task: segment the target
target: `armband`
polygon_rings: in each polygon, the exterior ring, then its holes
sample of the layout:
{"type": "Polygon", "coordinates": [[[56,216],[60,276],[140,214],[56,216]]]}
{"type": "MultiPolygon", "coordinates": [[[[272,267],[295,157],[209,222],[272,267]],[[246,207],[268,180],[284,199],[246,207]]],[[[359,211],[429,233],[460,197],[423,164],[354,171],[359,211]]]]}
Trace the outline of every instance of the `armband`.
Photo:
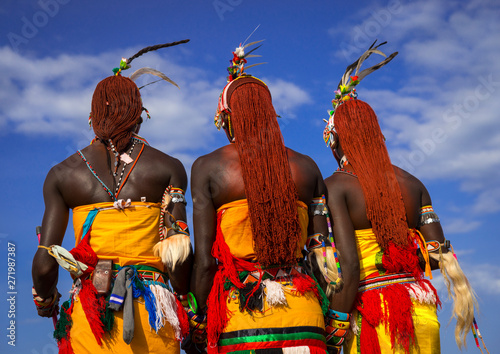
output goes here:
{"type": "Polygon", "coordinates": [[[154,246],[153,251],[154,255],[161,257],[163,263],[172,271],[174,270],[176,265],[184,262],[188,257],[191,252],[191,245],[188,226],[186,222],[182,220],[177,220],[167,209],[170,203],[185,203],[184,190],[170,186],[164,192],[161,205],[159,225],[159,242],[154,246]],[[165,214],[169,216],[170,228],[165,223],[165,214]],[[168,235],[169,230],[174,230],[175,234],[168,235]]]}
{"type": "Polygon", "coordinates": [[[444,239],[446,240],[442,243],[438,242],[440,241],[433,240],[427,241],[425,242],[427,251],[428,252],[430,253],[441,252],[441,248],[444,247],[448,249],[449,249],[451,245],[450,240],[444,239]]]}
{"type": "Polygon", "coordinates": [[[320,197],[314,198],[309,206],[309,213],[311,216],[322,215],[327,215],[327,210],[326,212],[325,207],[324,196],[320,197]]]}
{"type": "Polygon", "coordinates": [[[440,220],[436,213],[434,211],[432,205],[429,205],[421,207],[420,212],[420,216],[418,224],[419,227],[433,223],[440,222],[440,220]]]}
{"type": "Polygon", "coordinates": [[[170,190],[169,194],[170,194],[172,204],[173,203],[181,203],[186,204],[185,193],[185,191],[179,188],[171,187],[170,190]]]}
{"type": "Polygon", "coordinates": [[[316,233],[318,234],[309,235],[306,242],[306,247],[309,252],[313,249],[325,247],[332,247],[331,241],[330,241],[328,237],[326,237],[320,233],[316,233]]]}

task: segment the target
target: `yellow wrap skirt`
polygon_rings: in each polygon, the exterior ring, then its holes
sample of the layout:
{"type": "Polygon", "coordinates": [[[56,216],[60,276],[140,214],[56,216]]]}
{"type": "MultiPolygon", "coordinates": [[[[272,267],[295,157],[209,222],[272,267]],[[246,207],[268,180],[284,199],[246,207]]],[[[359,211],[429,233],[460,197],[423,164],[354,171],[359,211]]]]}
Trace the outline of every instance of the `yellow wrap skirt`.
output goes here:
{"type": "MultiPolygon", "coordinates": [[[[112,259],[115,266],[145,266],[154,268],[158,271],[151,274],[163,274],[164,266],[159,257],[154,256],[153,247],[159,240],[159,225],[160,203],[133,202],[131,206],[122,210],[113,209],[113,203],[101,203],[77,207],[73,211],[73,223],[77,245],[85,235],[81,234],[89,213],[98,211],[92,223],[90,234],[90,245],[100,259],[112,259]]],[[[180,352],[180,346],[176,338],[173,327],[167,322],[156,332],[150,327],[149,316],[142,297],[134,299],[134,336],[129,346],[123,340],[123,311],[115,312],[113,331],[104,334],[102,341],[102,346],[98,346],[77,294],[73,299],[73,307],[71,316],[73,324],[70,331],[71,345],[75,353],[171,353],[176,354],[180,352]]]]}
{"type": "MultiPolygon", "coordinates": [[[[439,323],[437,318],[436,305],[439,301],[436,296],[435,289],[426,281],[416,282],[412,276],[407,274],[384,274],[380,271],[380,261],[381,249],[377,242],[372,229],[355,230],[357,247],[360,264],[360,286],[358,294],[358,302],[364,292],[377,291],[383,289],[386,293],[391,291],[392,287],[402,286],[411,304],[407,315],[412,317],[415,336],[415,340],[407,351],[396,342],[394,347],[391,342],[391,335],[388,324],[381,321],[379,325],[375,327],[376,334],[380,348],[380,353],[412,353],[433,354],[440,353],[439,323]]],[[[372,348],[364,348],[360,337],[363,332],[363,316],[356,308],[353,312],[352,328],[353,332],[344,345],[344,352],[352,354],[370,352],[378,352],[372,348]]],[[[389,307],[380,291],[379,297],[380,311],[383,318],[389,318],[389,307]]],[[[357,307],[362,305],[358,303],[357,307]]]]}

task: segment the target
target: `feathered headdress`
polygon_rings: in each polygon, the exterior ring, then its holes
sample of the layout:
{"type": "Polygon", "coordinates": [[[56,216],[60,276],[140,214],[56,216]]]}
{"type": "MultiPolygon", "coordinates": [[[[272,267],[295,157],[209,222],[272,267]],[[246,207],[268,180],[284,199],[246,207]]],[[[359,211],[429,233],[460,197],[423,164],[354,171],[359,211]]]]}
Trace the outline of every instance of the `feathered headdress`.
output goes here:
{"type": "Polygon", "coordinates": [[[324,120],[327,124],[324,130],[323,136],[326,144],[330,147],[334,147],[335,141],[334,137],[336,133],[334,123],[334,114],[337,107],[344,102],[348,100],[357,98],[357,93],[355,88],[361,81],[365,77],[391,61],[399,52],[394,52],[388,57],[382,52],[378,48],[388,42],[381,43],[375,47],[376,39],[367,51],[366,51],[353,63],[348,66],[338,85],[337,89],[335,92],[335,97],[332,101],[333,110],[329,110],[330,117],[328,121],[324,120]],[[372,55],[370,54],[378,54],[387,58],[376,65],[359,72],[362,63],[372,55]],[[355,68],[354,74],[352,77],[351,75],[355,68]]]}
{"type": "MultiPolygon", "coordinates": [[[[227,80],[228,84],[224,88],[220,95],[217,110],[214,119],[214,123],[219,130],[220,130],[223,125],[222,117],[222,113],[229,113],[230,109],[228,105],[227,97],[227,93],[229,89],[237,79],[244,77],[249,77],[250,75],[246,74],[244,70],[266,63],[258,63],[246,66],[247,60],[248,58],[261,57],[260,55],[250,54],[262,46],[260,45],[253,48],[246,53],[244,50],[251,46],[262,42],[263,40],[256,41],[246,44],[245,43],[259,26],[257,27],[247,38],[243,44],[240,44],[232,53],[233,57],[230,61],[231,65],[227,68],[228,74],[227,80]]],[[[256,78],[260,82],[266,87],[265,83],[256,78]]]]}
{"type": "MultiPolygon", "coordinates": [[[[113,69],[114,75],[120,75],[122,71],[131,68],[130,64],[135,58],[139,57],[148,52],[155,51],[159,49],[174,46],[181,44],[186,43],[190,41],[189,39],[185,39],[180,41],[150,46],[144,48],[129,58],[122,58],[119,67],[113,69]]],[[[176,83],[161,72],[155,69],[145,67],[137,70],[128,77],[133,81],[145,74],[151,74],[156,76],[163,80],[168,82],[179,88],[179,87],[176,83]]],[[[150,83],[138,88],[140,89],[152,83],[150,83]]],[[[151,82],[153,83],[157,81],[151,82]]]]}

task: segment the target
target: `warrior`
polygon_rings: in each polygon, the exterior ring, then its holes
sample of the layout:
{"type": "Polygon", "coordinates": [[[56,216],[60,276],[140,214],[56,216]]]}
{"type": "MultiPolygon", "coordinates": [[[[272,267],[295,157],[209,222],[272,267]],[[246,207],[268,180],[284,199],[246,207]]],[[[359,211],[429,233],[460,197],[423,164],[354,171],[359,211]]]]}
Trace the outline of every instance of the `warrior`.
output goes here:
{"type": "Polygon", "coordinates": [[[263,81],[244,73],[244,65],[252,50],[245,54],[245,48],[257,42],[236,48],[229,71],[228,83],[221,94],[215,120],[216,127],[225,129],[229,144],[197,159],[192,168],[193,223],[195,231],[195,256],[189,301],[193,305],[187,314],[191,321],[193,342],[201,350],[205,344],[209,353],[223,353],[236,351],[265,350],[300,353],[324,353],[326,349],[324,333],[324,314],[328,309],[328,302],[318,284],[305,268],[302,251],[310,235],[312,244],[328,232],[326,221],[323,215],[325,187],[319,169],[311,158],[285,147],[269,89],[263,81]]]}
{"type": "Polygon", "coordinates": [[[439,325],[436,309],[440,302],[435,289],[428,280],[424,279],[424,274],[432,278],[431,269],[441,268],[446,280],[449,274],[455,283],[453,297],[458,297],[464,301],[454,310],[457,317],[456,339],[460,347],[464,344],[468,328],[472,325],[475,302],[473,293],[449,248],[449,241],[445,240],[439,219],[433,208],[430,196],[422,182],[409,173],[391,164],[384,138],[375,113],[368,104],[358,99],[355,87],[365,76],[389,62],[397,53],[393,54],[380,63],[359,73],[361,63],[373,53],[385,55],[372,45],[355,63],[349,66],[339,85],[324,135],[325,142],[331,149],[339,167],[325,182],[328,189],[328,204],[332,213],[335,237],[355,239],[360,276],[356,283],[358,288],[357,295],[352,301],[351,328],[354,333],[343,346],[346,353],[440,353],[439,325]]]}
{"type": "Polygon", "coordinates": [[[98,353],[102,352],[131,353],[179,353],[181,339],[188,329],[188,320],[181,303],[183,295],[188,292],[192,253],[187,225],[184,192],[187,186],[187,178],[184,167],[180,161],[150,146],[145,139],[138,135],[143,119],[141,115],[145,111],[138,86],[132,80],[144,73],[154,74],[172,83],[165,75],[153,69],[141,68],[129,78],[121,75],[134,59],[146,52],[186,42],[188,40],[144,48],[130,59],[123,59],[119,68],[114,69],[115,74],[99,82],[93,94],[89,121],[96,135],[92,143],[52,168],[47,175],[43,189],[45,204],[39,248],[34,257],[32,273],[34,282],[33,297],[40,316],[53,317],[58,311],[59,294],[57,288],[59,264],[70,271],[74,281],[69,300],[62,304],[54,335],[62,353],[98,353]],[[77,247],[68,252],[61,246],[71,211],[77,247]]]}

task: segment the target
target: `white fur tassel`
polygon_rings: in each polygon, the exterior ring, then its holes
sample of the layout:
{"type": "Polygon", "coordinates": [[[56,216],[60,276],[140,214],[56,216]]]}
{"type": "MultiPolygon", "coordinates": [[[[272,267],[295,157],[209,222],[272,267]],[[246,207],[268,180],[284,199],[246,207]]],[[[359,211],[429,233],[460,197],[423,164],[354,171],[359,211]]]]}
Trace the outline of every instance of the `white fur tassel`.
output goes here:
{"type": "Polygon", "coordinates": [[[266,288],[266,301],[270,307],[281,305],[288,306],[287,300],[282,286],[279,282],[272,281],[271,279],[267,279],[263,281],[266,288]]]}
{"type": "Polygon", "coordinates": [[[175,296],[169,291],[165,288],[159,285],[151,284],[149,286],[155,297],[156,301],[157,320],[157,328],[159,329],[165,325],[165,320],[171,325],[174,330],[176,338],[181,341],[181,331],[180,324],[179,320],[177,316],[177,305],[175,300],[175,296]],[[159,321],[161,325],[158,325],[159,321]]]}
{"type": "Polygon", "coordinates": [[[411,298],[422,304],[430,304],[435,305],[437,301],[436,297],[434,293],[428,286],[425,282],[420,285],[415,283],[408,285],[410,292],[410,294],[411,298]]]}
{"type": "Polygon", "coordinates": [[[325,275],[324,263],[323,248],[316,248],[311,251],[313,258],[317,264],[319,269],[325,278],[329,281],[335,281],[336,285],[328,284],[325,292],[328,298],[329,298],[334,294],[342,290],[343,286],[343,279],[338,277],[338,273],[337,264],[332,247],[326,247],[327,263],[327,269],[325,275]]]}
{"type": "Polygon", "coordinates": [[[153,249],[154,255],[161,258],[163,263],[169,268],[169,270],[173,271],[178,263],[182,263],[186,260],[189,255],[191,250],[191,246],[190,237],[186,235],[180,234],[176,234],[164,239],[156,244],[153,249]]]}

